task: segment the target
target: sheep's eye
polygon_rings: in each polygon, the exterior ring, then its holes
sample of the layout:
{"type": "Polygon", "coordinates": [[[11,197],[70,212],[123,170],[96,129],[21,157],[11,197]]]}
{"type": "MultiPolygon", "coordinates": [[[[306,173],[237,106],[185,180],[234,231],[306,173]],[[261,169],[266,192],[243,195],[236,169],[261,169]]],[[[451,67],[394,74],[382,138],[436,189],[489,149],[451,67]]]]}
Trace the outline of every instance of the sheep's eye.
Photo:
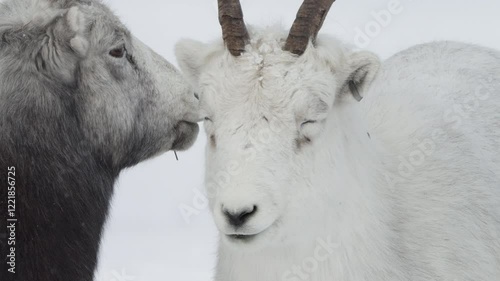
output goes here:
{"type": "Polygon", "coordinates": [[[204,120],[207,121],[212,121],[209,117],[205,117],[204,120]]]}
{"type": "Polygon", "coordinates": [[[121,46],[118,48],[116,48],[110,51],[109,54],[111,56],[117,58],[123,58],[125,56],[126,52],[125,46],[121,46]]]}
{"type": "Polygon", "coordinates": [[[303,122],[302,121],[301,126],[303,126],[307,124],[313,124],[317,122],[316,120],[307,120],[303,122]]]}

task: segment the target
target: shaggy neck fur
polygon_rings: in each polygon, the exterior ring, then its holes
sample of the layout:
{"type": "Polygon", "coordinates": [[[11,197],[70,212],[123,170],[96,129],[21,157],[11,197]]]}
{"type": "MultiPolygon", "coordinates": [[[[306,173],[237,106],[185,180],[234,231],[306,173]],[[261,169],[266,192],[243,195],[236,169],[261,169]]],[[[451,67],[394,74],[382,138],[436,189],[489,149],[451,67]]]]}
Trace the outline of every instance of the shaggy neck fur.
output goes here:
{"type": "Polygon", "coordinates": [[[301,176],[294,180],[299,187],[293,190],[301,190],[302,194],[293,194],[304,202],[314,202],[315,209],[306,209],[302,206],[293,207],[304,209],[303,217],[295,219],[306,222],[301,229],[291,229],[286,232],[293,234],[298,234],[290,245],[276,245],[255,253],[246,253],[221,243],[220,248],[217,280],[223,281],[288,280],[405,280],[400,274],[399,262],[395,254],[397,245],[390,227],[391,219],[388,205],[383,203],[384,199],[382,193],[374,188],[384,179],[381,173],[383,168],[374,141],[369,137],[353,101],[340,101],[338,106],[333,109],[328,120],[326,133],[311,147],[305,149],[304,154],[297,162],[297,170],[302,171],[301,176]]]}
{"type": "MultiPolygon", "coordinates": [[[[70,97],[77,94],[69,87],[59,87],[59,92],[50,92],[40,83],[35,80],[31,81],[28,75],[24,75],[23,85],[17,85],[0,81],[5,85],[12,85],[12,91],[2,92],[2,118],[0,123],[1,135],[0,179],[2,183],[7,183],[7,167],[15,167],[17,235],[16,250],[16,276],[16,280],[89,281],[93,279],[102,228],[107,215],[114,182],[120,169],[111,165],[111,158],[99,153],[86,141],[83,132],[79,129],[75,106],[70,97]],[[38,85],[30,89],[25,89],[21,96],[18,89],[23,89],[25,85],[38,85]],[[49,108],[39,101],[50,103],[49,108]],[[5,107],[16,103],[17,107],[5,107]],[[36,252],[36,258],[29,258],[36,252]],[[24,101],[16,100],[22,96],[24,101]]],[[[2,193],[2,203],[7,196],[2,193]]],[[[8,208],[2,204],[2,212],[8,208]]]]}

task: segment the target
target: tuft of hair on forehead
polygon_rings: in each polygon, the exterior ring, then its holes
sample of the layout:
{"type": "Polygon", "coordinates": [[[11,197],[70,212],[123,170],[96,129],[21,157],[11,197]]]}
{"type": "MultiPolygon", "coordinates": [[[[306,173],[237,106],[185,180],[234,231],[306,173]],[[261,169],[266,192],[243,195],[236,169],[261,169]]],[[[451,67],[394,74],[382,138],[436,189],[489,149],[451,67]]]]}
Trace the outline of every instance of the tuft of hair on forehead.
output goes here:
{"type": "MultiPolygon", "coordinates": [[[[291,57],[298,58],[302,57],[293,54],[283,49],[288,32],[282,25],[278,24],[262,28],[249,26],[249,31],[251,40],[247,46],[246,52],[254,55],[258,54],[262,56],[270,55],[285,54],[291,57]]],[[[327,35],[320,35],[314,45],[311,41],[305,53],[309,53],[309,55],[319,55],[316,53],[320,52],[319,56],[323,56],[325,52],[330,53],[330,56],[341,56],[354,47],[350,46],[335,38],[327,35]]]]}
{"type": "MultiPolygon", "coordinates": [[[[288,32],[280,25],[275,25],[263,28],[256,28],[249,26],[250,41],[241,57],[247,65],[255,69],[263,69],[267,66],[278,64],[299,62],[302,65],[310,63],[316,65],[322,64],[331,67],[331,71],[335,73],[342,71],[342,67],[345,66],[346,60],[349,53],[353,52],[354,48],[333,37],[326,35],[319,36],[314,44],[310,41],[308,47],[303,54],[299,56],[283,49],[288,32]]],[[[229,60],[237,63],[238,59],[234,60],[229,60]]]]}
{"type": "Polygon", "coordinates": [[[282,48],[286,37],[286,32],[283,26],[277,24],[263,28],[259,27],[249,26],[250,41],[248,46],[250,49],[245,51],[257,51],[264,54],[267,53],[279,53],[283,52],[282,48]]]}
{"type": "Polygon", "coordinates": [[[234,57],[225,47],[221,39],[208,44],[192,40],[182,40],[176,44],[176,54],[179,65],[194,87],[199,87],[201,75],[208,65],[217,64],[217,68],[221,70],[236,67],[245,73],[246,80],[253,81],[257,78],[255,82],[260,84],[266,77],[265,71],[280,65],[293,65],[301,67],[318,67],[322,65],[329,67],[334,74],[344,71],[348,55],[353,52],[353,48],[332,37],[321,35],[313,46],[312,42],[301,56],[296,55],[283,49],[289,31],[280,24],[264,27],[247,26],[250,38],[245,50],[240,56],[234,57]]]}
{"type": "Polygon", "coordinates": [[[86,27],[86,23],[84,15],[82,14],[77,6],[72,6],[67,13],[66,17],[70,28],[76,35],[70,41],[70,45],[75,52],[79,55],[83,57],[87,54],[89,43],[84,37],[86,27]]]}

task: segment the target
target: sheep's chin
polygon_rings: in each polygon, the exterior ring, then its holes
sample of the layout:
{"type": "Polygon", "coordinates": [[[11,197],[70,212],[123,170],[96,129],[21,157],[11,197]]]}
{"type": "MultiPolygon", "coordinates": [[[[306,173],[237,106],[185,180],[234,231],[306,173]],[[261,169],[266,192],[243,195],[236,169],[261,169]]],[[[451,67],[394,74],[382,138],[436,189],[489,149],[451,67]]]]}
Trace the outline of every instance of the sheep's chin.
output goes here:
{"type": "Polygon", "coordinates": [[[257,234],[250,235],[246,235],[222,234],[222,242],[229,247],[234,248],[240,250],[257,251],[266,248],[273,239],[275,235],[275,230],[273,226],[268,228],[257,234]]]}

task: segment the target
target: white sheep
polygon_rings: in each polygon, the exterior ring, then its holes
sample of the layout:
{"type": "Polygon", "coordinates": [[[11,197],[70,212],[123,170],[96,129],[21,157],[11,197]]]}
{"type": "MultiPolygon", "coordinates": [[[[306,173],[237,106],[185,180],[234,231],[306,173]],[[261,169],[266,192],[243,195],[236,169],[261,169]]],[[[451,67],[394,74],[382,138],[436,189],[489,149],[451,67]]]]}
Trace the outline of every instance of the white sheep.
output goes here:
{"type": "Polygon", "coordinates": [[[208,45],[189,40],[178,43],[177,54],[181,67],[198,89],[209,142],[207,146],[206,181],[211,210],[221,235],[216,276],[217,281],[266,281],[287,280],[344,281],[500,281],[500,73],[500,53],[486,48],[450,42],[432,43],[414,47],[398,54],[381,64],[376,56],[367,52],[357,52],[335,40],[315,37],[333,1],[305,0],[288,38],[282,30],[264,29],[246,30],[238,1],[220,1],[219,6],[225,45],[219,43],[208,45]]]}

